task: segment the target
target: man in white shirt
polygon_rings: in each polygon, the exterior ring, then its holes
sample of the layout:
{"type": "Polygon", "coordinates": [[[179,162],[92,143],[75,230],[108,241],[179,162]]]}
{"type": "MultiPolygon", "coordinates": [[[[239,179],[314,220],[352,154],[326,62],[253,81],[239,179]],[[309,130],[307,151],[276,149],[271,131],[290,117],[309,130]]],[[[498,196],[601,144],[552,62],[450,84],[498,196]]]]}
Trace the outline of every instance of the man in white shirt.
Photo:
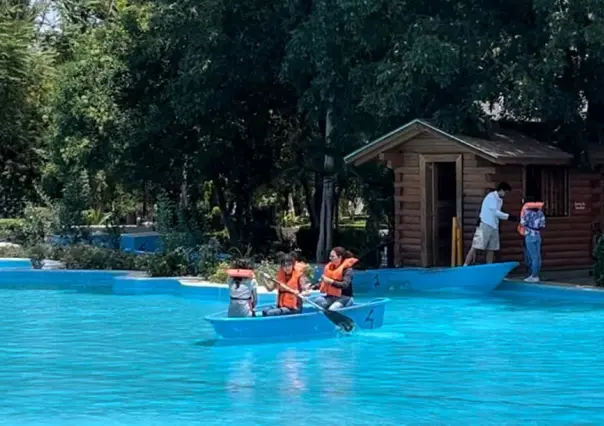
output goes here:
{"type": "Polygon", "coordinates": [[[499,229],[499,220],[508,220],[517,221],[517,217],[501,211],[503,200],[507,193],[511,191],[511,186],[506,182],[500,182],[496,189],[485,196],[482,203],[477,228],[474,235],[471,248],[466,257],[464,267],[474,262],[477,250],[482,250],[486,251],[486,259],[487,263],[493,263],[494,252],[500,250],[499,229]]]}

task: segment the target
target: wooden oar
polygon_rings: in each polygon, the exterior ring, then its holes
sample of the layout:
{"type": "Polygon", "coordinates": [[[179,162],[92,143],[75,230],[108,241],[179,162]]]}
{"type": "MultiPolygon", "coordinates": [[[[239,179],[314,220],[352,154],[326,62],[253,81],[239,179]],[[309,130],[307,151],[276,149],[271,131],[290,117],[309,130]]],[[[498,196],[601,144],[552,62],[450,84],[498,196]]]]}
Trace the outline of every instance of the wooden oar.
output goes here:
{"type": "MultiPolygon", "coordinates": [[[[333,323],[338,327],[342,329],[347,332],[353,331],[355,325],[354,321],[350,318],[336,311],[332,311],[324,308],[311,300],[303,296],[297,291],[292,291],[292,292],[303,301],[311,305],[321,312],[333,323]]],[[[260,272],[264,277],[279,286],[286,288],[291,291],[288,287],[284,284],[278,281],[265,272],[260,272]]]]}

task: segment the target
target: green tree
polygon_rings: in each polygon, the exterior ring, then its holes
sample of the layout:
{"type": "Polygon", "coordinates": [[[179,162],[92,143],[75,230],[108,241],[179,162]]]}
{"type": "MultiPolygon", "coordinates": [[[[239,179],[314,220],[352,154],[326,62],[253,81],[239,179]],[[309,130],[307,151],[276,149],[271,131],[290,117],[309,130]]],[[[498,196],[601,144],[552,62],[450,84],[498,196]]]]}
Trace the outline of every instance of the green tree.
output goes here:
{"type": "Polygon", "coordinates": [[[52,57],[40,45],[36,44],[35,29],[35,14],[26,3],[0,1],[0,102],[2,106],[0,110],[0,217],[13,216],[21,211],[26,200],[35,198],[34,184],[44,161],[44,140],[47,124],[45,105],[47,95],[52,85],[52,57]]]}

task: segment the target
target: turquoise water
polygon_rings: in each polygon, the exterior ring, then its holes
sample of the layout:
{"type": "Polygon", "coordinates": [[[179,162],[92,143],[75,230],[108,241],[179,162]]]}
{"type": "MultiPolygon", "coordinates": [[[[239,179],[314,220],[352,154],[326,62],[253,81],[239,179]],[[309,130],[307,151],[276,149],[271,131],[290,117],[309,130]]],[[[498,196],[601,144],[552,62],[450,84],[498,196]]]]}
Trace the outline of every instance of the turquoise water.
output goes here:
{"type": "Polygon", "coordinates": [[[350,337],[313,342],[232,347],[211,346],[212,332],[202,316],[223,308],[221,304],[163,296],[119,296],[52,291],[0,290],[0,423],[14,425],[256,425],[294,424],[299,425],[449,425],[604,424],[604,309],[603,305],[541,303],[491,298],[477,299],[424,297],[395,298],[387,308],[386,325],[381,329],[350,337]]]}

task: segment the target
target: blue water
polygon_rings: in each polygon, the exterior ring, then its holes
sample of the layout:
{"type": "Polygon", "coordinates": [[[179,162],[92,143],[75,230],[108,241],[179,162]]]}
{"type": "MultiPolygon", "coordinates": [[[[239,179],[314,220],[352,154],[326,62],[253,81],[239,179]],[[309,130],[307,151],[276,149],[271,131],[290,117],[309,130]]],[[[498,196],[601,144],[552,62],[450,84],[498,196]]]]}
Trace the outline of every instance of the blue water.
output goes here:
{"type": "Polygon", "coordinates": [[[272,425],[479,425],[539,425],[604,424],[604,306],[529,302],[495,298],[413,297],[393,299],[388,309],[384,328],[351,337],[313,342],[232,347],[212,346],[213,333],[202,317],[224,307],[219,303],[164,296],[119,296],[52,291],[0,290],[0,423],[12,425],[272,425]]]}

